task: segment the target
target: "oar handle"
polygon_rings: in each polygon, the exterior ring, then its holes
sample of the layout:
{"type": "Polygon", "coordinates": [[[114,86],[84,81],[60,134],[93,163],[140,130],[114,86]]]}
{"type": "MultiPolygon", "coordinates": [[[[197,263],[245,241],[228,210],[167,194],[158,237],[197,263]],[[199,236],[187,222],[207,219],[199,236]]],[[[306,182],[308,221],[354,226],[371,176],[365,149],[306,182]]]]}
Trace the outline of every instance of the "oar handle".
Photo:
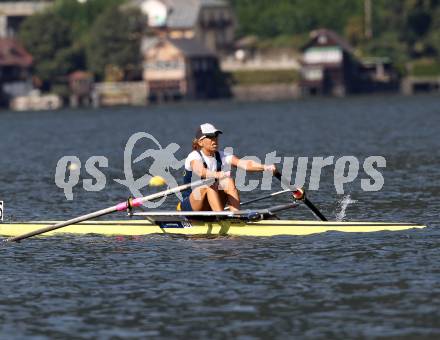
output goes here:
{"type": "Polygon", "coordinates": [[[284,179],[281,174],[277,168],[275,168],[275,170],[273,173],[274,177],[275,177],[286,187],[288,191],[291,191],[293,196],[295,199],[296,200],[303,200],[305,197],[305,193],[304,189],[300,188],[297,188],[293,187],[285,180],[284,179]]]}

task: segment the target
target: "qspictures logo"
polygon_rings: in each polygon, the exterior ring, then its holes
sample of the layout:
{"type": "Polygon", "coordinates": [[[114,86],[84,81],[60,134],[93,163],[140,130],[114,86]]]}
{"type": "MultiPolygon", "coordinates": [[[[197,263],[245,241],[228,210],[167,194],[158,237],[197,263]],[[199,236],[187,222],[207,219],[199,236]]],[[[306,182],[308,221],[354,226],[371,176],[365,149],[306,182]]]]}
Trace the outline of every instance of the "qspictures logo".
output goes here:
{"type": "MultiPolygon", "coordinates": [[[[277,156],[276,150],[266,154],[264,160],[254,156],[245,156],[240,158],[244,160],[252,160],[261,164],[274,164],[279,166],[283,177],[289,179],[295,178],[294,183],[289,184],[298,187],[305,187],[309,190],[319,190],[322,172],[324,168],[333,173],[333,182],[336,193],[341,195],[345,194],[346,186],[352,184],[357,181],[363,191],[380,191],[384,184],[384,178],[379,169],[386,167],[386,159],[382,156],[370,156],[360,160],[354,156],[299,157],[277,156]],[[307,182],[308,173],[310,178],[307,182]]],[[[151,179],[155,176],[161,176],[170,188],[179,186],[178,179],[173,176],[171,170],[179,170],[183,173],[185,159],[178,159],[176,153],[181,146],[173,142],[164,148],[155,137],[145,132],[136,132],[127,141],[124,152],[124,170],[125,178],[112,180],[128,188],[134,197],[143,197],[141,190],[147,187],[151,179]],[[141,141],[153,143],[154,147],[143,152],[137,157],[133,158],[133,151],[136,144],[141,141]],[[141,162],[145,162],[148,157],[151,161],[140,178],[135,178],[132,165],[141,162]]],[[[73,188],[81,182],[85,191],[100,191],[104,189],[107,183],[106,175],[99,169],[109,167],[109,160],[104,156],[92,156],[83,164],[77,156],[72,155],[60,158],[56,166],[55,183],[64,193],[67,200],[73,200],[73,188]],[[81,169],[83,165],[90,178],[81,178],[81,169]]],[[[238,165],[234,178],[238,191],[251,191],[259,188],[263,190],[271,190],[272,182],[272,173],[264,172],[261,180],[246,178],[247,171],[238,165]]],[[[164,197],[156,202],[146,202],[144,205],[150,208],[158,208],[166,198],[164,197]]],[[[226,155],[233,155],[233,149],[229,147],[221,151],[226,155]]],[[[177,191],[176,196],[181,200],[181,193],[177,191]]],[[[230,171],[228,167],[225,171],[230,171]]],[[[288,189],[283,185],[283,189],[288,189]]]]}
{"type": "Polygon", "coordinates": [[[4,203],[3,201],[0,201],[0,222],[4,221],[3,220],[4,203]]]}

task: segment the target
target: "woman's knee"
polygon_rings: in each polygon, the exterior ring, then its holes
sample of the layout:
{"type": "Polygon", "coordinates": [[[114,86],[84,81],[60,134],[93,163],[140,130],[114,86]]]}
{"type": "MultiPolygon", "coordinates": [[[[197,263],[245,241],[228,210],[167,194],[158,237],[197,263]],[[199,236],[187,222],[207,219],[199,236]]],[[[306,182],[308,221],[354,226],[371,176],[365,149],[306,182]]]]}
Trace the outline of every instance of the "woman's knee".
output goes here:
{"type": "Polygon", "coordinates": [[[209,187],[197,187],[199,188],[195,188],[191,193],[190,197],[192,201],[201,201],[205,199],[208,191],[209,189],[209,187]]]}
{"type": "Polygon", "coordinates": [[[206,200],[208,196],[218,192],[218,188],[216,184],[211,186],[205,186],[199,187],[193,190],[190,196],[192,202],[198,201],[201,202],[206,200]]]}
{"type": "Polygon", "coordinates": [[[237,190],[234,179],[230,178],[225,178],[221,180],[220,179],[219,188],[219,189],[227,193],[236,192],[237,190]]]}

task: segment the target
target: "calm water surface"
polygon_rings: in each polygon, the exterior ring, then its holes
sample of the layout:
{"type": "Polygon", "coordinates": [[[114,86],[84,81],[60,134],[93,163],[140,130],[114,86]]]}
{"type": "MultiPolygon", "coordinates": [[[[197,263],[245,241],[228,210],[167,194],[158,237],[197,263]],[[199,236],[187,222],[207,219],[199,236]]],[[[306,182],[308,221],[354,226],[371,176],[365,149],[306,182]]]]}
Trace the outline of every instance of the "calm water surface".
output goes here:
{"type": "MultiPolygon", "coordinates": [[[[386,182],[380,192],[363,192],[360,183],[363,174],[345,188],[345,195],[338,195],[333,184],[333,167],[323,170],[319,191],[310,191],[310,197],[330,219],[339,214],[343,197],[357,201],[347,206],[344,220],[367,220],[412,221],[430,225],[427,229],[365,234],[346,234],[334,232],[303,237],[286,236],[269,238],[229,237],[213,239],[175,238],[156,235],[131,238],[90,236],[77,237],[65,236],[35,239],[0,248],[0,336],[7,339],[80,337],[85,338],[179,338],[192,336],[198,338],[317,338],[435,338],[440,336],[440,236],[439,228],[440,133],[440,96],[372,97],[265,103],[212,102],[145,108],[22,113],[0,112],[0,200],[6,201],[5,220],[64,219],[103,208],[124,199],[130,194],[128,189],[112,180],[123,177],[124,146],[133,132],[144,131],[154,135],[164,147],[174,142],[179,144],[178,159],[186,157],[196,125],[208,121],[223,129],[222,146],[233,146],[237,155],[256,155],[263,159],[266,153],[276,150],[278,155],[300,157],[353,155],[362,161],[368,156],[381,155],[387,159],[387,167],[381,170],[386,182]],[[74,201],[67,201],[62,190],[54,184],[55,168],[59,157],[76,154],[83,163],[93,154],[108,157],[107,186],[101,192],[86,192],[80,183],[74,190],[74,201]]],[[[286,213],[285,217],[310,218],[310,213],[303,208],[286,213]]],[[[134,168],[138,178],[149,167],[146,163],[134,168]]],[[[163,208],[173,209],[177,200],[169,198],[163,208]]],[[[153,145],[139,143],[136,155],[153,145]]],[[[262,194],[245,192],[243,200],[262,194]]],[[[255,207],[264,207],[268,202],[259,202],[255,207]]],[[[91,177],[83,170],[81,179],[91,177]]],[[[285,202],[287,198],[279,197],[276,203],[285,202]]],[[[280,190],[275,182],[272,190],[280,190]]]]}

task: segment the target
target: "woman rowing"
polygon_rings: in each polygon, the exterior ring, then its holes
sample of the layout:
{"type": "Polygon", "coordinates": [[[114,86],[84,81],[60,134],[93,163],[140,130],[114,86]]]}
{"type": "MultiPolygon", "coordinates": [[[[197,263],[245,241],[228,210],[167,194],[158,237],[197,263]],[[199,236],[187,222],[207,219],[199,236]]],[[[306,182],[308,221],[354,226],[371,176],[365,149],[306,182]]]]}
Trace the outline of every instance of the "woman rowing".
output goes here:
{"type": "Polygon", "coordinates": [[[185,211],[223,211],[227,203],[231,210],[239,210],[240,202],[240,197],[234,181],[231,177],[228,170],[232,166],[251,172],[275,171],[275,165],[264,165],[254,161],[240,159],[234,155],[226,153],[222,151],[218,151],[218,138],[222,131],[216,128],[212,124],[207,123],[200,125],[196,133],[196,137],[193,141],[192,146],[193,150],[187,157],[185,161],[185,168],[184,183],[190,183],[193,177],[206,178],[215,178],[216,182],[212,185],[198,188],[192,191],[189,190],[183,193],[183,199],[177,209],[185,211]]]}

